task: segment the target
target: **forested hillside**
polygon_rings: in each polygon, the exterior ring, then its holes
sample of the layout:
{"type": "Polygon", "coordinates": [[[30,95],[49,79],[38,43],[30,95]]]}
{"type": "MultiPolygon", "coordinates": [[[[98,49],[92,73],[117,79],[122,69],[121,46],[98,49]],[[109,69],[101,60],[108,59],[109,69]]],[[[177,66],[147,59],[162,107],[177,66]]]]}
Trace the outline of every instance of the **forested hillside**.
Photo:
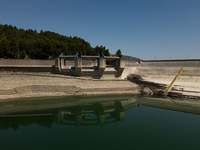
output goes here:
{"type": "Polygon", "coordinates": [[[96,55],[103,52],[106,56],[110,55],[109,50],[102,46],[97,46],[94,48],[90,46],[90,44],[83,39],[76,37],[69,37],[61,35],[60,34],[48,31],[43,32],[42,30],[38,34],[36,30],[28,29],[30,30],[18,29],[17,27],[9,25],[1,25],[0,23],[0,58],[14,58],[18,59],[18,58],[22,59],[26,58],[33,59],[53,59],[63,53],[67,55],[75,55],[78,51],[78,53],[82,53],[84,55],[96,55]]]}

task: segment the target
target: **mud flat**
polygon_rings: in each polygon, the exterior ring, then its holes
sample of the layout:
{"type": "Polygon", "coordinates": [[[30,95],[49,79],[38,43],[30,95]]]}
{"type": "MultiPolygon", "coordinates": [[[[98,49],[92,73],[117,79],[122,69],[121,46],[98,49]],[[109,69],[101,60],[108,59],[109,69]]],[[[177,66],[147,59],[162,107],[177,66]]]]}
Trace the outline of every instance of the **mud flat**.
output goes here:
{"type": "Polygon", "coordinates": [[[138,94],[140,90],[140,86],[127,80],[102,80],[82,78],[67,76],[63,75],[35,73],[0,73],[0,100],[13,98],[36,97],[62,96],[73,95],[88,95],[101,94],[99,95],[106,94],[120,94],[124,93],[133,94],[138,94]]]}

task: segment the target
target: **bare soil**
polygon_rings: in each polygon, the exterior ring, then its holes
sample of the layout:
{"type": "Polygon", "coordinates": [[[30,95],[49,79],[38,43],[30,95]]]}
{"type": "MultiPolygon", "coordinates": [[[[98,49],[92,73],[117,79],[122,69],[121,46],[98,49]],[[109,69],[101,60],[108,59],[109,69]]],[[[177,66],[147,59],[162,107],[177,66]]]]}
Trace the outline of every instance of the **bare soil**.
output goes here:
{"type": "Polygon", "coordinates": [[[43,97],[56,96],[79,95],[86,95],[101,94],[99,95],[106,94],[120,94],[125,93],[134,94],[138,94],[140,90],[140,86],[127,80],[102,80],[85,78],[75,77],[63,75],[54,74],[40,73],[17,73],[0,73],[0,100],[13,98],[34,97],[43,97]]]}

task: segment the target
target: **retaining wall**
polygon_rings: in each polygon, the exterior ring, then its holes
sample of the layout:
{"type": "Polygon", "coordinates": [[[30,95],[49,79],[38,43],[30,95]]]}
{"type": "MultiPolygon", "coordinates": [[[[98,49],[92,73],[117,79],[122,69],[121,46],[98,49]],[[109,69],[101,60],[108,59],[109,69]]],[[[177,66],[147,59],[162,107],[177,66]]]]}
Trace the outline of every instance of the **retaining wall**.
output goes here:
{"type": "MultiPolygon", "coordinates": [[[[55,64],[55,60],[39,60],[35,59],[37,60],[29,59],[0,59],[0,66],[12,65],[14,66],[23,65],[27,65],[25,66],[29,65],[33,66],[34,65],[49,65],[54,66],[55,64]]],[[[97,66],[98,64],[98,62],[97,61],[87,60],[83,60],[83,65],[92,66],[97,66]]],[[[125,66],[128,67],[134,67],[139,66],[139,63],[138,62],[130,61],[125,61],[125,66]]],[[[75,61],[73,60],[65,60],[65,65],[69,66],[73,66],[75,65],[75,61]]]]}
{"type": "Polygon", "coordinates": [[[149,61],[143,61],[140,66],[143,67],[183,67],[181,66],[188,67],[200,67],[200,58],[199,60],[195,59],[196,60],[165,60],[149,61]]]}
{"type": "Polygon", "coordinates": [[[134,73],[134,74],[138,74],[142,76],[155,75],[156,75],[175,76],[181,68],[183,65],[184,67],[184,68],[180,76],[200,76],[200,60],[162,60],[164,61],[160,60],[162,61],[143,61],[137,68],[134,73]]]}
{"type": "Polygon", "coordinates": [[[19,71],[38,72],[49,72],[54,73],[55,60],[41,60],[25,59],[0,59],[0,71],[19,71]]]}
{"type": "Polygon", "coordinates": [[[141,64],[139,62],[129,61],[125,61],[125,67],[137,67],[141,64]]]}
{"type": "Polygon", "coordinates": [[[15,66],[17,65],[13,66],[15,65],[10,66],[6,65],[8,66],[0,66],[0,70],[1,72],[5,71],[9,71],[18,72],[16,71],[25,72],[47,72],[54,73],[55,71],[55,67],[53,66],[41,66],[43,65],[37,66],[15,66]]]}
{"type": "Polygon", "coordinates": [[[13,65],[13,66],[17,65],[15,66],[20,65],[32,65],[30,66],[35,65],[47,65],[54,66],[55,64],[55,60],[39,60],[35,59],[37,60],[31,59],[0,59],[0,63],[1,67],[3,65],[13,65]]]}
{"type": "MultiPolygon", "coordinates": [[[[185,67],[184,68],[180,76],[200,76],[200,59],[196,60],[164,60],[142,61],[141,63],[132,61],[125,61],[125,68],[122,74],[122,78],[126,78],[128,74],[138,74],[142,76],[155,75],[175,76],[183,65],[185,67]]],[[[54,70],[55,60],[45,60],[19,59],[0,59],[0,71],[22,71],[43,72],[54,72],[54,70]]],[[[83,65],[90,66],[97,66],[97,62],[95,61],[87,60],[83,60],[83,65]]],[[[75,64],[74,60],[66,60],[65,64],[68,66],[74,66],[75,64]]]]}

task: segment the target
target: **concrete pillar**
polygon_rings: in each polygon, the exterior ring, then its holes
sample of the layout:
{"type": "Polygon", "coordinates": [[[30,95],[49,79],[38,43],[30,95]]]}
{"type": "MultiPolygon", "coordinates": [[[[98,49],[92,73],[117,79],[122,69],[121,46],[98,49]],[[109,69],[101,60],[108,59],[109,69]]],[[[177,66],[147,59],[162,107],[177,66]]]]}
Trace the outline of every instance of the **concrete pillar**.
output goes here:
{"type": "Polygon", "coordinates": [[[125,68],[125,59],[120,59],[120,68],[125,68]]]}
{"type": "Polygon", "coordinates": [[[102,76],[103,76],[104,70],[105,72],[106,64],[106,59],[102,58],[99,58],[98,61],[98,65],[99,75],[102,76]]]}
{"type": "Polygon", "coordinates": [[[59,59],[55,59],[55,73],[60,73],[61,72],[60,63],[60,57],[59,59]]]}
{"type": "Polygon", "coordinates": [[[98,123],[101,124],[105,124],[105,114],[100,114],[102,115],[98,115],[98,123]]]}
{"type": "Polygon", "coordinates": [[[117,117],[119,121],[123,121],[125,118],[125,112],[124,111],[122,112],[118,112],[117,117]]]}
{"type": "Polygon", "coordinates": [[[75,116],[74,117],[75,125],[77,125],[77,126],[82,124],[82,116],[80,114],[79,116],[77,115],[75,116]]]}
{"type": "Polygon", "coordinates": [[[81,125],[82,123],[82,114],[81,107],[78,107],[75,109],[74,116],[75,125],[81,125]]]}
{"type": "Polygon", "coordinates": [[[115,118],[119,121],[121,121],[125,119],[125,114],[124,109],[121,102],[116,102],[115,104],[117,108],[115,111],[115,118]]]}
{"type": "Polygon", "coordinates": [[[117,73],[117,77],[120,77],[125,67],[125,59],[117,59],[115,63],[116,65],[117,73]]]}
{"type": "Polygon", "coordinates": [[[61,119],[62,115],[61,116],[62,112],[63,111],[59,110],[58,117],[57,119],[58,123],[62,123],[61,122],[63,118],[62,117],[61,119]]]}
{"type": "Polygon", "coordinates": [[[76,74],[77,76],[81,76],[82,68],[82,59],[80,58],[76,58],[75,61],[75,68],[76,74]]]}
{"type": "Polygon", "coordinates": [[[116,58],[115,63],[116,68],[119,68],[120,64],[119,59],[117,59],[116,58]]]}
{"type": "Polygon", "coordinates": [[[101,58],[97,61],[100,61],[98,63],[98,67],[101,68],[105,68],[106,66],[106,59],[102,58],[101,58]]]}
{"type": "Polygon", "coordinates": [[[106,116],[105,118],[105,113],[102,105],[100,104],[97,105],[98,117],[98,123],[101,124],[105,124],[106,116]]]}
{"type": "Polygon", "coordinates": [[[125,68],[125,59],[117,59],[115,62],[115,66],[118,68],[125,68]]]}
{"type": "Polygon", "coordinates": [[[61,62],[61,69],[63,69],[64,63],[64,59],[61,58],[60,62],[61,60],[60,64],[61,62]]]}

